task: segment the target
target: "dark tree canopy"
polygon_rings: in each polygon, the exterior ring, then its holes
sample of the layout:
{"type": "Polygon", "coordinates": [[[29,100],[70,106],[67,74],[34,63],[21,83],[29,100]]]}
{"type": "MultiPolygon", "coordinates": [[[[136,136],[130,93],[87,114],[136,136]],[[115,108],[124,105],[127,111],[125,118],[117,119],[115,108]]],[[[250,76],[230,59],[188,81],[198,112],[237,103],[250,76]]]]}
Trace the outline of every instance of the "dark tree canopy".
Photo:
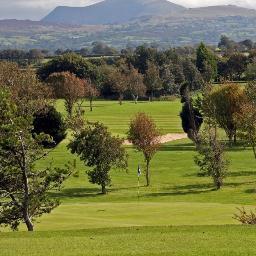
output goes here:
{"type": "Polygon", "coordinates": [[[63,55],[56,57],[41,67],[38,72],[39,75],[42,80],[46,80],[52,73],[67,72],[73,73],[74,74],[78,77],[82,79],[89,79],[95,83],[97,83],[97,82],[99,78],[99,73],[97,67],[84,58],[80,55],[73,53],[68,53],[63,55]]]}
{"type": "Polygon", "coordinates": [[[194,128],[194,125],[191,123],[194,121],[196,130],[198,132],[203,122],[203,117],[199,110],[193,106],[192,107],[193,118],[194,120],[191,120],[191,113],[189,105],[188,101],[187,103],[186,101],[183,105],[180,115],[182,122],[182,127],[185,133],[187,133],[189,138],[191,138],[191,130],[195,129],[194,128]]]}
{"type": "Polygon", "coordinates": [[[51,136],[53,140],[52,144],[44,140],[43,145],[46,147],[52,147],[58,145],[66,136],[66,127],[62,117],[60,113],[56,111],[56,110],[53,106],[49,106],[46,110],[35,114],[33,122],[33,133],[35,133],[38,135],[42,133],[47,134],[51,136]]]}
{"type": "Polygon", "coordinates": [[[217,64],[216,59],[213,53],[202,43],[201,43],[199,47],[197,49],[197,54],[196,65],[198,69],[204,78],[206,82],[208,82],[213,79],[217,76],[217,64]]]}

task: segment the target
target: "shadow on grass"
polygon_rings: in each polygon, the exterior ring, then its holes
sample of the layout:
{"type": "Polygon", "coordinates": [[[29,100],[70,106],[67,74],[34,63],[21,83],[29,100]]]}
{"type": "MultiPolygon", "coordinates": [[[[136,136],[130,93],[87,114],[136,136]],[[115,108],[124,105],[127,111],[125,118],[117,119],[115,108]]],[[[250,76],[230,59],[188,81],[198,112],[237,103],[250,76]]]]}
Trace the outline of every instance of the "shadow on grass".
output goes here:
{"type": "Polygon", "coordinates": [[[254,188],[245,190],[245,193],[251,194],[255,194],[256,193],[256,189],[252,189],[254,188]]]}
{"type": "Polygon", "coordinates": [[[248,176],[254,176],[256,175],[256,171],[241,171],[239,172],[234,172],[228,173],[227,177],[228,176],[229,177],[233,177],[248,176]]]}
{"type": "MultiPolygon", "coordinates": [[[[128,187],[114,188],[111,187],[107,189],[109,190],[107,191],[112,192],[125,191],[134,190],[132,189],[137,189],[138,187],[139,186],[130,186],[132,187],[128,187]]],[[[146,187],[146,185],[141,185],[140,187],[146,187]]]]}
{"type": "Polygon", "coordinates": [[[159,151],[193,151],[194,153],[195,149],[194,144],[190,143],[182,143],[184,144],[168,145],[164,145],[160,147],[159,151]]]}
{"type": "Polygon", "coordinates": [[[64,198],[75,198],[92,197],[96,197],[102,195],[100,189],[101,188],[67,188],[69,189],[64,189],[58,192],[50,192],[49,195],[53,197],[64,198]]]}
{"type": "Polygon", "coordinates": [[[176,196],[180,195],[197,194],[208,193],[214,191],[215,191],[215,189],[212,184],[196,184],[192,185],[178,186],[169,189],[173,191],[168,192],[150,193],[144,196],[146,197],[150,197],[167,196],[176,196]]]}

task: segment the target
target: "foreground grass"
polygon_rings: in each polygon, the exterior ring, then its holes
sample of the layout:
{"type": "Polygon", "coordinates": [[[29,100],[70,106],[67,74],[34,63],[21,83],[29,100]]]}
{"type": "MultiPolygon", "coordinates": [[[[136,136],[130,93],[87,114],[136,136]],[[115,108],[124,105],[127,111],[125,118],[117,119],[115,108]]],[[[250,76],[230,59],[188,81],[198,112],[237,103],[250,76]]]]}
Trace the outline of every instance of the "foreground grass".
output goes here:
{"type": "Polygon", "coordinates": [[[36,256],[59,256],[84,255],[88,256],[115,255],[125,256],[132,255],[148,255],[153,256],[162,255],[173,255],[177,256],[192,255],[196,256],[217,255],[219,256],[230,255],[234,256],[239,255],[256,255],[256,250],[255,243],[256,235],[255,228],[246,226],[181,226],[179,227],[141,227],[125,228],[97,229],[74,231],[48,232],[38,232],[33,234],[23,233],[6,233],[0,234],[1,241],[0,246],[1,256],[21,256],[25,255],[36,256]]]}
{"type": "MultiPolygon", "coordinates": [[[[145,202],[116,203],[105,203],[63,204],[50,215],[46,215],[36,223],[36,230],[44,231],[51,230],[89,229],[94,228],[132,227],[153,226],[162,226],[199,225],[215,225],[238,224],[233,218],[237,205],[231,204],[207,203],[171,202],[145,202]]],[[[253,207],[247,206],[248,210],[253,207]]]]}

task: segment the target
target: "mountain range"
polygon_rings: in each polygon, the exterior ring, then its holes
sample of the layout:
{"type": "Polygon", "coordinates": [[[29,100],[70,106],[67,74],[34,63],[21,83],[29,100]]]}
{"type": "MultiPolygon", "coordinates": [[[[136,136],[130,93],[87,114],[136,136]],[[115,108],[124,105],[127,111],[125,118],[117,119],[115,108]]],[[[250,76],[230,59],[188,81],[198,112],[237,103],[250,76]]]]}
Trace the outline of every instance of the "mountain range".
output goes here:
{"type": "Polygon", "coordinates": [[[192,45],[203,41],[209,44],[217,44],[221,35],[224,34],[237,41],[248,39],[256,41],[256,10],[238,7],[234,5],[213,6],[198,8],[188,8],[174,4],[165,0],[106,0],[99,3],[85,7],[58,7],[55,9],[41,21],[17,20],[4,20],[0,21],[0,49],[13,48],[25,49],[34,48],[43,48],[54,50],[59,48],[66,49],[79,49],[85,47],[90,47],[93,42],[98,41],[102,41],[110,45],[120,49],[126,47],[126,45],[135,46],[140,45],[145,43],[149,44],[153,43],[163,47],[186,45],[192,45]]]}
{"type": "Polygon", "coordinates": [[[187,8],[170,2],[166,0],[107,0],[85,7],[74,7],[60,6],[56,8],[44,18],[41,20],[44,22],[67,24],[85,25],[108,24],[119,24],[133,21],[136,19],[143,17],[191,17],[209,17],[232,16],[245,16],[247,17],[256,16],[256,10],[238,7],[233,5],[204,7],[202,8],[187,8]]]}
{"type": "Polygon", "coordinates": [[[54,9],[50,14],[45,17],[42,21],[48,22],[70,24],[77,24],[82,25],[87,24],[117,24],[127,22],[139,17],[145,16],[164,15],[164,16],[176,14],[187,9],[182,6],[172,3],[166,0],[106,0],[86,7],[72,7],[60,6],[54,9]]]}

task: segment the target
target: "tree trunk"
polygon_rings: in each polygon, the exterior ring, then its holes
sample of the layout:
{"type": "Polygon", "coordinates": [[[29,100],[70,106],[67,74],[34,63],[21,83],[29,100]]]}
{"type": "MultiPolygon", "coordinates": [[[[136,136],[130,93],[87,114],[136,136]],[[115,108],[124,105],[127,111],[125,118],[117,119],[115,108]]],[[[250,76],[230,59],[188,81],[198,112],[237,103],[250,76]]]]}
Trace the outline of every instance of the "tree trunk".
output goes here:
{"type": "Polygon", "coordinates": [[[34,226],[30,218],[28,213],[28,209],[24,209],[23,216],[25,223],[27,227],[27,230],[30,232],[34,231],[34,226]]]}
{"type": "Polygon", "coordinates": [[[147,187],[150,186],[150,172],[149,167],[150,161],[148,160],[146,160],[146,178],[147,186],[146,184],[147,187]]]}
{"type": "Polygon", "coordinates": [[[229,132],[228,135],[229,142],[230,146],[232,146],[233,140],[233,136],[231,132],[229,132]]]}
{"type": "Polygon", "coordinates": [[[192,142],[193,140],[196,145],[196,147],[198,147],[200,143],[199,141],[198,132],[196,124],[195,115],[193,107],[191,101],[190,95],[187,95],[187,100],[189,111],[190,118],[188,119],[190,119],[190,123],[191,129],[190,136],[193,137],[192,142]]]}
{"type": "Polygon", "coordinates": [[[152,90],[151,93],[150,101],[153,102],[154,92],[152,90]]]}
{"type": "Polygon", "coordinates": [[[237,142],[237,133],[235,129],[234,134],[234,144],[238,143],[237,142]]]}
{"type": "Polygon", "coordinates": [[[122,103],[123,95],[121,93],[119,96],[119,104],[122,105],[122,103]]]}
{"type": "Polygon", "coordinates": [[[216,181],[216,190],[220,190],[222,185],[222,182],[220,181],[216,181]]]}
{"type": "Polygon", "coordinates": [[[102,194],[105,194],[103,195],[107,194],[107,192],[105,184],[102,184],[101,186],[102,190],[102,194]]]}
{"type": "Polygon", "coordinates": [[[255,159],[256,159],[256,149],[254,143],[252,146],[255,159]]]}
{"type": "Polygon", "coordinates": [[[24,197],[22,205],[23,207],[23,218],[28,230],[29,231],[33,231],[33,224],[29,215],[29,197],[30,189],[29,185],[28,172],[27,168],[28,168],[26,160],[26,152],[25,148],[24,141],[22,134],[20,134],[19,139],[21,143],[22,147],[22,154],[21,167],[23,180],[24,186],[24,197]]]}
{"type": "Polygon", "coordinates": [[[93,109],[93,105],[92,104],[93,100],[94,99],[90,98],[90,110],[92,113],[93,109]]]}
{"type": "Polygon", "coordinates": [[[138,102],[138,96],[136,96],[134,97],[135,103],[136,105],[138,102]]]}

